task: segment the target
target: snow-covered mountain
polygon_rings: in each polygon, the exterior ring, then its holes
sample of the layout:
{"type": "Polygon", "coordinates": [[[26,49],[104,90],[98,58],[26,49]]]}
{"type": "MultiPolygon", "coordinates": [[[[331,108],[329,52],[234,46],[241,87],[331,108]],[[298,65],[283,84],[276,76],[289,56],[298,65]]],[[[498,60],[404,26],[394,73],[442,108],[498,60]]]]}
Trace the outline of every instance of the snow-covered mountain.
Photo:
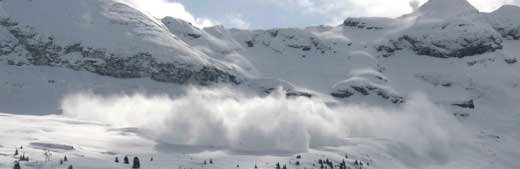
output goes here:
{"type": "MultiPolygon", "coordinates": [[[[399,109],[415,101],[417,93],[424,95],[467,130],[474,151],[463,153],[464,158],[445,159],[438,154],[425,151],[434,160],[409,164],[401,159],[413,159],[414,153],[407,154],[397,145],[384,144],[383,148],[367,148],[351,146],[336,148],[313,147],[312,141],[306,142],[308,156],[319,157],[353,151],[358,159],[386,161],[367,168],[383,168],[387,165],[399,168],[452,168],[485,166],[491,168],[520,168],[520,163],[515,161],[520,155],[518,130],[520,126],[520,62],[520,6],[505,6],[491,13],[480,12],[465,0],[430,0],[412,13],[396,18],[348,18],[339,26],[321,26],[260,30],[229,29],[219,26],[200,29],[185,21],[169,17],[158,19],[121,0],[1,0],[0,8],[0,112],[16,114],[45,115],[66,112],[63,102],[68,96],[84,92],[107,97],[122,94],[166,95],[172,98],[181,98],[188,93],[185,86],[229,87],[250,97],[269,97],[278,93],[278,88],[290,99],[310,99],[331,107],[346,105],[365,105],[385,109],[399,109]]],[[[10,139],[9,143],[0,143],[0,162],[7,162],[1,154],[9,148],[5,145],[25,139],[25,135],[20,140],[10,139]]],[[[363,146],[375,146],[375,140],[366,140],[362,137],[352,141],[363,146]]],[[[32,118],[0,114],[0,120],[32,118]]],[[[103,149],[109,146],[89,147],[88,143],[77,144],[87,149],[103,149]]],[[[275,159],[292,160],[280,157],[263,157],[260,162],[275,159]]],[[[131,153],[118,146],[116,153],[131,153]]],[[[83,128],[84,122],[74,121],[78,128],[83,128]]],[[[315,131],[307,131],[307,137],[316,136],[315,131]]],[[[60,117],[50,116],[50,121],[60,121],[60,117]]],[[[104,130],[119,130],[99,125],[104,130]]],[[[269,102],[261,99],[251,102],[264,103],[269,102]]],[[[238,155],[235,160],[250,158],[238,155]]],[[[4,137],[19,137],[16,135],[0,135],[4,137]]],[[[120,136],[104,135],[106,139],[120,136]]],[[[198,165],[183,161],[183,165],[198,165]]],[[[145,147],[146,154],[154,152],[145,147]]],[[[52,138],[53,141],[72,141],[52,138]]],[[[375,134],[371,138],[386,137],[375,134]]],[[[134,132],[120,131],[127,135],[134,132]]],[[[5,131],[15,130],[8,126],[5,131]]],[[[271,164],[261,165],[267,169],[271,164]]],[[[124,137],[125,141],[135,139],[124,137]]],[[[312,159],[306,166],[311,167],[312,159]]],[[[67,152],[58,148],[60,153],[67,152]]]]}

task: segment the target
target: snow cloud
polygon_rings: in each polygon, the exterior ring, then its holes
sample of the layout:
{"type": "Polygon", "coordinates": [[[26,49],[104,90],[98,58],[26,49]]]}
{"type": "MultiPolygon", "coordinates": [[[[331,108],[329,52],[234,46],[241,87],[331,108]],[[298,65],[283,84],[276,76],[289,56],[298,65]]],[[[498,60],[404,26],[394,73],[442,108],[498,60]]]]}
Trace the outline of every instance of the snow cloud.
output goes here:
{"type": "Polygon", "coordinates": [[[386,139],[392,140],[405,147],[407,151],[412,149],[412,157],[416,156],[429,158],[433,155],[449,155],[454,144],[462,137],[458,124],[450,115],[434,105],[421,95],[414,96],[410,103],[401,108],[385,109],[360,105],[329,106],[324,102],[316,99],[298,98],[287,99],[284,93],[278,92],[266,97],[250,96],[228,89],[207,89],[191,88],[185,95],[174,98],[168,96],[122,95],[107,97],[86,93],[73,94],[65,98],[62,103],[62,108],[66,116],[87,120],[99,121],[111,124],[117,127],[137,127],[147,131],[149,137],[155,138],[158,142],[185,145],[208,145],[227,148],[233,150],[266,152],[278,151],[301,152],[314,147],[342,145],[346,138],[363,138],[386,139]]]}
{"type": "Polygon", "coordinates": [[[215,24],[219,23],[206,17],[195,17],[191,12],[187,11],[183,4],[170,0],[122,0],[125,2],[129,3],[137,8],[150,14],[157,18],[163,18],[169,16],[176,18],[182,19],[191,23],[196,26],[201,28],[206,27],[217,25],[215,24]]]}

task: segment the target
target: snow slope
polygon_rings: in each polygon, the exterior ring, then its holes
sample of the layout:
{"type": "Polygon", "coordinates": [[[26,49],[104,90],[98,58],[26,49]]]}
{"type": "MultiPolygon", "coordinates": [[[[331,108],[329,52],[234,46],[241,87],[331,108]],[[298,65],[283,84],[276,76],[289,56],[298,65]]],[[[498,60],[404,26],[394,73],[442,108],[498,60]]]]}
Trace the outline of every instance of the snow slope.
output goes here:
{"type": "Polygon", "coordinates": [[[520,40],[520,7],[505,6],[493,12],[481,13],[465,0],[431,0],[412,13],[398,18],[347,18],[341,25],[261,30],[228,29],[221,26],[200,29],[187,22],[173,18],[154,18],[121,1],[115,0],[54,0],[50,1],[2,0],[0,5],[0,112],[9,114],[0,114],[0,168],[12,168],[14,146],[24,145],[24,151],[36,160],[22,163],[23,168],[41,168],[47,165],[57,165],[57,157],[50,163],[43,163],[42,149],[51,149],[56,156],[69,155],[72,159],[70,163],[79,168],[129,168],[112,162],[115,156],[140,156],[147,168],[220,168],[245,167],[274,168],[276,162],[287,164],[289,168],[319,168],[318,159],[331,158],[336,165],[343,160],[346,153],[351,156],[347,161],[349,167],[356,169],[355,160],[362,160],[368,168],[520,168],[519,158],[520,90],[520,40]],[[216,160],[215,166],[206,166],[201,163],[211,158],[216,160]],[[191,85],[203,88],[194,92],[191,85]],[[303,159],[295,159],[297,154],[303,155],[303,159]],[[151,155],[157,160],[148,162],[151,155]]]}

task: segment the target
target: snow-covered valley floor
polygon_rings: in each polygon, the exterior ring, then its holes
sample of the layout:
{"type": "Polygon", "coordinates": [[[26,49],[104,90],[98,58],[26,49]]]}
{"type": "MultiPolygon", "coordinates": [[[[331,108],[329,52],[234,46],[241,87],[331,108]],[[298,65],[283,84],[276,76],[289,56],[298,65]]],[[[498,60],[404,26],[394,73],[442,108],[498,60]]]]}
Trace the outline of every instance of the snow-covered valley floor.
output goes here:
{"type": "Polygon", "coordinates": [[[507,147],[512,151],[496,149],[501,144],[508,144],[506,139],[501,139],[490,136],[482,136],[468,140],[467,144],[458,144],[458,148],[451,150],[450,156],[435,160],[426,160],[419,157],[424,155],[406,151],[406,145],[402,145],[392,140],[380,138],[351,138],[345,139],[342,145],[312,148],[305,152],[298,153],[280,152],[268,152],[260,153],[228,150],[224,148],[201,146],[185,146],[160,143],[142,136],[139,129],[133,128],[115,128],[110,125],[101,123],[76,120],[57,115],[39,116],[32,116],[0,114],[0,168],[11,168],[16,160],[23,154],[31,159],[27,162],[21,162],[23,168],[38,169],[57,168],[67,168],[70,164],[75,168],[130,168],[131,164],[122,164],[125,154],[131,159],[135,156],[141,160],[141,168],[147,169],[158,168],[199,169],[208,168],[224,169],[235,168],[252,168],[256,166],[261,169],[275,169],[278,162],[288,168],[320,168],[319,159],[329,159],[337,166],[344,160],[349,168],[473,168],[514,168],[519,165],[514,161],[514,157],[519,152],[514,152],[515,147],[507,147]],[[44,150],[51,150],[51,161],[45,161],[44,150]],[[60,166],[59,162],[65,155],[69,160],[60,166]],[[356,160],[362,162],[363,166],[355,164],[356,160]],[[113,162],[116,157],[120,159],[120,163],[113,162]],[[19,153],[18,157],[13,154],[17,149],[19,153]],[[504,156],[512,156],[505,159],[504,156]]]}
{"type": "MultiPolygon", "coordinates": [[[[314,168],[313,164],[317,165],[315,159],[326,158],[336,161],[342,160],[345,151],[353,148],[357,143],[353,140],[352,145],[339,148],[324,148],[320,150],[311,150],[305,153],[297,153],[303,157],[297,160],[295,154],[279,152],[274,152],[270,155],[244,152],[234,152],[214,147],[194,146],[163,145],[137,135],[138,129],[130,128],[114,128],[107,124],[75,120],[56,115],[42,116],[31,116],[0,114],[0,122],[2,126],[0,130],[0,168],[12,168],[13,162],[23,154],[29,157],[30,162],[22,162],[22,168],[65,168],[72,164],[76,168],[130,168],[130,165],[123,164],[123,156],[127,155],[132,158],[137,155],[141,160],[141,168],[254,168],[255,164],[259,168],[275,168],[275,163],[285,164],[290,168],[295,168],[298,160],[301,164],[300,168],[314,168]],[[50,162],[45,160],[44,150],[50,150],[52,154],[50,162]],[[59,162],[65,155],[69,161],[60,166],[59,162]],[[120,158],[120,163],[114,163],[115,156],[120,158]],[[14,156],[15,150],[19,150],[19,156],[14,156]],[[214,164],[209,164],[210,159],[214,164]],[[205,160],[208,165],[203,165],[205,160]]],[[[353,164],[355,158],[368,165],[373,160],[368,154],[357,156],[353,155],[345,161],[353,164]]]]}

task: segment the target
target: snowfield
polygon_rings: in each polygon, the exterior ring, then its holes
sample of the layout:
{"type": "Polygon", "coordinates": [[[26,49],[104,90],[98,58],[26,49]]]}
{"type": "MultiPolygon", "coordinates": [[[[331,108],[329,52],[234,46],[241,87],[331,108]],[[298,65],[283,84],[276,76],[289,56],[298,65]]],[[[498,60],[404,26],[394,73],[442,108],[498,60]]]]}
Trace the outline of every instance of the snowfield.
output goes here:
{"type": "Polygon", "coordinates": [[[217,26],[200,29],[185,21],[169,17],[155,18],[124,0],[55,0],[49,1],[1,0],[0,5],[0,169],[11,169],[18,160],[22,169],[95,168],[131,168],[135,156],[140,159],[140,168],[215,169],[245,168],[264,169],[376,169],[384,168],[437,169],[483,168],[520,169],[520,62],[520,7],[507,5],[491,13],[481,13],[465,0],[430,0],[412,13],[396,18],[348,18],[337,26],[319,26],[262,30],[238,30],[217,26]],[[127,155],[131,164],[123,164],[127,155]]]}

